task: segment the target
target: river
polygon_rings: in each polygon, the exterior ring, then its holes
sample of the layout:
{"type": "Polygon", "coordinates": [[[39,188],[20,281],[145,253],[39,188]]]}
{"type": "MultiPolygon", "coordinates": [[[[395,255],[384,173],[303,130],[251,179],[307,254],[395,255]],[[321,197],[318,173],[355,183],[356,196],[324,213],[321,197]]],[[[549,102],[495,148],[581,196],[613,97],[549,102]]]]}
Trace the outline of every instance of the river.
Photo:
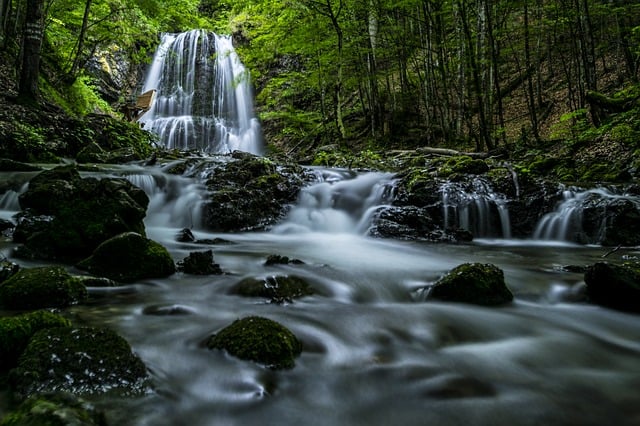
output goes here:
{"type": "MultiPolygon", "coordinates": [[[[109,174],[132,174],[152,197],[146,221],[148,236],[166,246],[177,262],[193,251],[213,248],[215,260],[227,274],[212,276],[175,275],[111,289],[90,289],[90,301],[63,312],[77,325],[98,325],[112,328],[125,337],[150,369],[154,390],[140,398],[92,397],[96,405],[106,411],[109,424],[118,425],[480,425],[640,425],[640,317],[576,301],[584,281],[581,273],[567,272],[565,265],[588,265],[601,260],[608,248],[539,240],[479,239],[467,244],[434,244],[369,238],[347,229],[290,229],[291,216],[272,232],[213,234],[195,226],[193,232],[198,239],[224,238],[229,244],[208,245],[175,242],[175,234],[198,219],[184,213],[194,211],[203,189],[196,181],[163,175],[160,169],[117,169],[109,174]],[[292,370],[276,371],[202,347],[203,340],[232,322],[249,314],[273,318],[293,331],[303,343],[303,351],[292,370]],[[427,300],[423,288],[455,266],[465,262],[494,263],[505,271],[505,281],[516,297],[509,306],[489,308],[427,300]],[[318,293],[287,304],[271,304],[262,299],[243,298],[229,293],[232,286],[245,276],[259,277],[291,273],[308,279],[318,293]],[[301,259],[305,264],[263,266],[270,253],[301,259]],[[162,189],[152,182],[164,181],[162,189]]],[[[10,217],[16,211],[15,194],[5,193],[0,217],[10,217]]],[[[607,256],[611,261],[640,256],[638,250],[620,250],[607,256]]],[[[0,242],[0,252],[10,258],[13,242],[0,242]]],[[[12,174],[1,178],[18,182],[14,186],[21,189],[19,176],[12,174]]]]}

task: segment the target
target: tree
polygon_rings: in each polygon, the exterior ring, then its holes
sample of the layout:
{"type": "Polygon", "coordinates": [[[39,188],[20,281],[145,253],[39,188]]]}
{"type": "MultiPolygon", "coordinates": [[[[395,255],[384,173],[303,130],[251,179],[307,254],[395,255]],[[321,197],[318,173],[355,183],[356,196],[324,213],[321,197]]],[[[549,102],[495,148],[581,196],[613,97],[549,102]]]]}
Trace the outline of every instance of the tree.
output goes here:
{"type": "Polygon", "coordinates": [[[23,34],[22,50],[23,54],[18,93],[21,100],[28,102],[38,101],[39,97],[39,88],[38,84],[40,69],[40,59],[43,39],[44,19],[44,0],[27,0],[26,9],[26,15],[23,34]]]}

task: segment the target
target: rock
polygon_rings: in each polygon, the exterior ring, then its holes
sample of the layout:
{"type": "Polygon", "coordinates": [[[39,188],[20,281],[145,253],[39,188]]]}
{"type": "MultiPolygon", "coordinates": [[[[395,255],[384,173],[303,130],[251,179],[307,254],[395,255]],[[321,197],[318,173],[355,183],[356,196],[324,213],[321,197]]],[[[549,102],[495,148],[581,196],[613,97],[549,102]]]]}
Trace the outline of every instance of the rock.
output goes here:
{"type": "Polygon", "coordinates": [[[468,263],[460,265],[453,269],[446,275],[438,280],[431,289],[428,296],[437,299],[445,301],[458,302],[482,305],[498,305],[505,304],[513,300],[513,295],[504,282],[504,276],[503,271],[496,266],[491,264],[468,263]]]}
{"type": "Polygon", "coordinates": [[[84,328],[61,327],[41,330],[34,334],[18,361],[18,366],[9,372],[9,382],[13,390],[19,395],[31,395],[38,392],[63,391],[81,395],[100,394],[116,391],[120,394],[140,394],[146,390],[148,377],[145,365],[132,351],[128,343],[112,330],[101,328],[84,328]]]}
{"type": "Polygon", "coordinates": [[[292,332],[277,322],[263,317],[251,316],[237,320],[207,340],[206,345],[209,349],[221,349],[240,359],[254,361],[271,369],[286,369],[293,368],[295,364],[295,359],[302,352],[302,344],[292,332]]]}
{"type": "Polygon", "coordinates": [[[19,310],[26,309],[57,308],[66,307],[87,299],[87,290],[80,280],[66,272],[64,268],[57,266],[46,266],[34,268],[23,268],[0,285],[0,306],[8,309],[19,310]]]}
{"type": "Polygon", "coordinates": [[[0,318],[0,371],[4,372],[16,366],[18,358],[26,347],[33,334],[42,329],[58,327],[68,327],[72,325],[68,320],[58,315],[45,311],[37,311],[12,317],[4,317],[0,318]]]}
{"type": "Polygon", "coordinates": [[[161,278],[173,274],[176,270],[174,262],[166,248],[154,241],[133,232],[128,232],[116,236],[104,242],[98,246],[91,256],[79,262],[76,266],[82,270],[86,270],[92,274],[109,278],[121,282],[130,282],[147,278],[161,278]]]}
{"type": "Polygon", "coordinates": [[[176,241],[181,242],[195,242],[196,239],[194,235],[191,230],[187,228],[183,228],[176,236],[176,241]]]}
{"type": "Polygon", "coordinates": [[[297,265],[304,264],[304,262],[298,259],[290,259],[289,257],[280,255],[269,255],[266,260],[264,264],[265,266],[269,266],[281,264],[295,264],[297,265]]]}
{"type": "Polygon", "coordinates": [[[234,154],[235,160],[218,166],[206,184],[210,192],[208,201],[204,205],[204,223],[208,229],[218,232],[260,230],[274,224],[285,215],[288,206],[296,200],[299,191],[310,175],[297,165],[278,166],[270,160],[249,154],[234,154]]]}
{"type": "Polygon", "coordinates": [[[307,281],[302,278],[295,276],[271,276],[263,279],[249,278],[243,279],[232,288],[232,293],[247,297],[260,297],[267,298],[272,303],[291,303],[293,299],[302,297],[314,294],[314,291],[307,281]]]}
{"type": "Polygon", "coordinates": [[[105,163],[107,159],[107,155],[106,151],[95,142],[90,142],[85,145],[76,156],[76,161],[79,163],[105,163]]]}
{"type": "Polygon", "coordinates": [[[14,275],[20,270],[20,266],[13,262],[6,260],[2,260],[0,263],[0,284],[7,280],[9,278],[14,275]]]}
{"type": "Polygon", "coordinates": [[[586,234],[588,243],[597,243],[606,246],[633,246],[640,245],[640,211],[637,206],[635,200],[624,198],[599,198],[593,197],[593,199],[589,199],[583,210],[583,227],[586,234]]]}
{"type": "Polygon", "coordinates": [[[62,392],[52,392],[32,396],[19,405],[15,411],[11,412],[0,422],[0,426],[108,426],[104,413],[95,409],[92,404],[86,402],[74,395],[62,392]]]}
{"type": "Polygon", "coordinates": [[[26,210],[20,217],[14,235],[14,241],[23,243],[34,258],[55,260],[76,261],[81,259],[91,252],[102,242],[118,234],[131,231],[144,235],[145,231],[143,222],[149,200],[145,192],[124,179],[108,178],[103,179],[81,178],[75,166],[63,166],[37,174],[30,182],[28,190],[19,197],[21,207],[26,210]]]}
{"type": "Polygon", "coordinates": [[[192,252],[185,258],[177,263],[177,270],[188,274],[199,275],[203,275],[222,274],[223,272],[219,264],[214,263],[214,259],[212,249],[204,252],[192,252]]]}
{"type": "Polygon", "coordinates": [[[628,264],[618,265],[605,262],[598,262],[588,267],[585,273],[584,277],[587,288],[587,296],[591,302],[617,310],[640,313],[640,265],[636,264],[628,264]]]}

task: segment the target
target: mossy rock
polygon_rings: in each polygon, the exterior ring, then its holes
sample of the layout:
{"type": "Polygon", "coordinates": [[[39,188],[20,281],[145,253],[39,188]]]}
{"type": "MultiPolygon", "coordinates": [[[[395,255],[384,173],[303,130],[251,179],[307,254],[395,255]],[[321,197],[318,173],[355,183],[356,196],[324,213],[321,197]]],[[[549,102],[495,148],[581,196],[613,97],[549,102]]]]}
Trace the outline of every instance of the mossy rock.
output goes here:
{"type": "Polygon", "coordinates": [[[251,278],[246,278],[242,280],[233,287],[232,292],[245,297],[261,297],[269,299],[273,303],[279,303],[290,302],[294,299],[314,294],[314,290],[305,279],[295,276],[271,276],[263,279],[251,278]]]}
{"type": "Polygon", "coordinates": [[[513,300],[513,295],[504,282],[504,275],[502,270],[493,264],[467,263],[456,267],[434,284],[429,293],[429,297],[445,301],[458,302],[488,306],[505,304],[513,300]]]}
{"type": "Polygon", "coordinates": [[[631,312],[640,313],[640,264],[634,263],[619,265],[606,262],[597,262],[587,268],[584,277],[587,288],[587,295],[590,301],[596,304],[614,309],[631,312]]]}
{"type": "Polygon", "coordinates": [[[190,252],[187,257],[177,263],[177,270],[188,274],[199,275],[203,275],[222,274],[223,272],[219,264],[214,263],[213,250],[208,250],[203,252],[190,252]]]}
{"type": "Polygon", "coordinates": [[[0,158],[0,171],[7,172],[14,171],[23,172],[34,171],[38,171],[42,170],[40,167],[27,163],[20,162],[4,158],[0,158]]]}
{"type": "Polygon", "coordinates": [[[145,235],[144,220],[149,200],[145,192],[125,179],[115,178],[96,179],[92,178],[81,178],[77,168],[73,165],[59,167],[39,173],[29,183],[29,189],[19,197],[21,207],[24,211],[14,233],[14,242],[24,243],[32,257],[51,260],[78,261],[90,253],[102,242],[123,232],[135,232],[145,235]]]}
{"type": "Polygon", "coordinates": [[[98,246],[91,256],[77,264],[78,268],[86,270],[95,275],[106,277],[121,282],[132,282],[140,279],[151,278],[163,278],[175,273],[176,267],[170,254],[164,246],[137,233],[129,232],[121,234],[110,239],[98,246]]]}
{"type": "Polygon", "coordinates": [[[0,284],[8,279],[12,276],[16,274],[20,269],[19,265],[13,262],[6,260],[2,260],[0,263],[0,284]]]}
{"type": "Polygon", "coordinates": [[[72,394],[61,392],[53,392],[32,396],[19,405],[15,411],[11,412],[0,422],[0,426],[107,426],[105,414],[95,409],[92,405],[72,394]]]}
{"type": "Polygon", "coordinates": [[[70,274],[63,268],[59,266],[46,266],[34,268],[23,268],[0,285],[0,306],[9,309],[19,310],[24,309],[57,308],[66,307],[87,299],[87,290],[80,280],[70,274]]]}
{"type": "Polygon", "coordinates": [[[251,316],[236,321],[208,339],[206,344],[209,349],[218,349],[225,350],[230,354],[241,359],[253,361],[272,369],[289,369],[294,367],[296,358],[302,352],[302,344],[292,332],[277,322],[263,317],[251,316]]]}
{"type": "Polygon", "coordinates": [[[18,396],[25,396],[40,392],[62,391],[82,395],[112,393],[130,395],[135,395],[146,391],[148,387],[148,377],[145,365],[132,351],[128,342],[112,330],[101,328],[84,328],[61,327],[40,330],[34,334],[18,361],[18,366],[9,372],[9,382],[12,389],[18,396]]]}
{"type": "Polygon", "coordinates": [[[15,366],[19,357],[27,345],[32,335],[37,331],[48,328],[61,327],[68,327],[72,325],[68,320],[58,315],[45,311],[37,311],[16,316],[0,318],[0,371],[7,371],[15,366]]]}

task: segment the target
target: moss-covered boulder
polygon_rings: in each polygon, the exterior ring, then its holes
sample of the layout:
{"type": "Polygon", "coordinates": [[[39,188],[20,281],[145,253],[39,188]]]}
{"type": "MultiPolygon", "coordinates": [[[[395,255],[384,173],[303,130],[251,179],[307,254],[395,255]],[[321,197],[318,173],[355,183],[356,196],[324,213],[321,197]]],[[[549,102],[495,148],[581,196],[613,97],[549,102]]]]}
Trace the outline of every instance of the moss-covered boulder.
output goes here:
{"type": "Polygon", "coordinates": [[[192,252],[185,258],[177,263],[177,270],[188,274],[197,275],[203,275],[222,274],[223,272],[219,264],[214,263],[213,250],[208,250],[203,252],[192,252]]]}
{"type": "Polygon", "coordinates": [[[585,273],[584,277],[587,288],[587,296],[591,302],[614,309],[631,312],[640,313],[640,264],[634,263],[619,265],[606,262],[598,262],[588,267],[585,273]]]}
{"type": "Polygon", "coordinates": [[[491,306],[505,304],[513,300],[513,295],[505,284],[503,271],[493,264],[467,263],[458,266],[436,282],[431,288],[428,296],[439,300],[491,306]]]}
{"type": "Polygon", "coordinates": [[[77,394],[101,394],[111,392],[122,394],[138,394],[147,390],[148,375],[145,365],[133,352],[128,342],[112,330],[101,328],[84,328],[61,327],[40,330],[34,334],[19,359],[17,367],[9,372],[9,382],[12,389],[19,396],[31,395],[39,392],[62,391],[77,394]]]}
{"type": "Polygon", "coordinates": [[[263,317],[251,316],[236,321],[208,339],[206,343],[208,348],[225,350],[230,354],[241,359],[253,361],[272,369],[286,369],[293,368],[295,364],[295,359],[302,352],[302,344],[292,332],[277,322],[263,317]]]}
{"type": "Polygon", "coordinates": [[[294,299],[314,294],[314,290],[305,279],[297,276],[270,276],[262,279],[252,278],[246,278],[237,283],[232,289],[232,293],[247,297],[258,297],[267,298],[272,303],[290,303],[294,299]]]}
{"type": "Polygon", "coordinates": [[[296,164],[279,165],[266,158],[244,153],[234,153],[235,160],[220,165],[214,169],[211,178],[206,182],[210,193],[204,205],[204,223],[210,230],[224,232],[264,229],[274,224],[286,214],[287,207],[296,200],[300,188],[309,180],[311,175],[296,164]]]}
{"type": "Polygon", "coordinates": [[[72,325],[68,320],[60,316],[47,311],[37,311],[12,317],[4,317],[0,318],[0,371],[4,372],[16,366],[17,360],[24,350],[33,334],[42,329],[60,327],[68,327],[72,325]]]}
{"type": "Polygon", "coordinates": [[[165,277],[175,273],[176,267],[170,254],[164,246],[137,233],[127,232],[116,236],[104,242],[98,246],[91,256],[78,263],[77,267],[96,275],[106,277],[121,282],[132,282],[140,279],[165,277]]]}
{"type": "Polygon", "coordinates": [[[70,274],[63,268],[59,266],[47,266],[34,268],[23,268],[0,285],[0,306],[9,309],[19,310],[26,309],[57,308],[69,306],[82,301],[87,298],[87,290],[80,280],[70,274]]]}
{"type": "Polygon", "coordinates": [[[19,252],[24,256],[51,260],[76,261],[81,259],[91,252],[102,242],[118,234],[131,231],[144,235],[145,231],[143,222],[149,200],[145,192],[125,179],[109,178],[100,179],[90,178],[81,178],[76,167],[72,165],[60,167],[40,173],[29,182],[29,189],[18,197],[23,210],[14,234],[14,241],[25,245],[26,249],[19,252]]]}
{"type": "Polygon", "coordinates": [[[53,392],[32,396],[19,405],[16,410],[10,413],[0,422],[0,426],[107,426],[105,414],[95,409],[92,405],[72,394],[61,392],[53,392]]]}

